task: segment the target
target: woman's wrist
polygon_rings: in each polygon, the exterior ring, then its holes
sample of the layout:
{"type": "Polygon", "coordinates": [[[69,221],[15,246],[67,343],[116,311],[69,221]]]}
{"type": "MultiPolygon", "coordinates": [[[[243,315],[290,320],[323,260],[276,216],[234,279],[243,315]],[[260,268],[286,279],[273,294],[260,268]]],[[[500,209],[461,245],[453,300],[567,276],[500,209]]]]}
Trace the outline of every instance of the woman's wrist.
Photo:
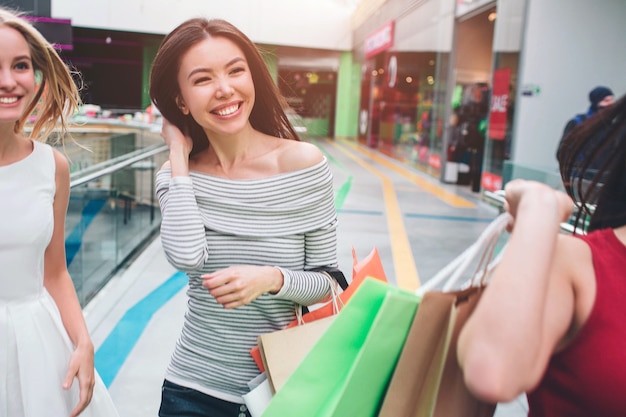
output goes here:
{"type": "Polygon", "coordinates": [[[171,171],[173,176],[189,175],[189,154],[181,147],[170,148],[169,158],[171,171]]]}
{"type": "Polygon", "coordinates": [[[92,341],[90,337],[81,337],[75,345],[75,350],[80,350],[86,352],[90,354],[94,354],[95,349],[92,341]]]}
{"type": "Polygon", "coordinates": [[[271,283],[272,281],[271,287],[269,293],[274,294],[274,295],[280,292],[283,287],[284,283],[284,274],[283,270],[279,267],[269,267],[271,270],[271,283]]]}
{"type": "Polygon", "coordinates": [[[558,199],[555,190],[543,184],[535,187],[521,197],[518,209],[518,213],[516,223],[527,216],[533,218],[528,221],[537,222],[545,222],[545,224],[551,224],[560,223],[560,208],[558,199]]]}

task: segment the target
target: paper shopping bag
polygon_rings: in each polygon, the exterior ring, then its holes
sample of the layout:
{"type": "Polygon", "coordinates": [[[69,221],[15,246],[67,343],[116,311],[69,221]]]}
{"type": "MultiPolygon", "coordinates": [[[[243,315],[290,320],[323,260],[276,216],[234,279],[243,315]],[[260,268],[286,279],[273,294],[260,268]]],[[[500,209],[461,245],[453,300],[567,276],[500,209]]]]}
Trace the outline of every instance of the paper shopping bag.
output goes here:
{"type": "Polygon", "coordinates": [[[475,399],[465,386],[463,375],[456,357],[457,338],[462,328],[475,308],[488,281],[488,276],[498,263],[501,256],[494,257],[496,246],[511,220],[509,213],[502,213],[488,225],[475,242],[418,289],[416,293],[422,294],[422,300],[396,368],[380,412],[380,417],[434,417],[448,417],[453,416],[482,417],[493,416],[496,404],[487,404],[475,399]],[[469,281],[459,287],[457,283],[467,272],[471,272],[469,281]],[[437,286],[443,286],[443,291],[432,290],[437,286]]]}
{"type": "Polygon", "coordinates": [[[357,416],[361,417],[376,416],[415,314],[420,297],[412,293],[368,277],[357,290],[351,300],[336,316],[328,328],[273,398],[263,416],[268,417],[282,417],[292,415],[303,417],[334,417],[357,416]]]}
{"type": "Polygon", "coordinates": [[[456,358],[456,344],[459,333],[480,299],[484,287],[471,287],[465,290],[449,292],[430,291],[424,294],[406,341],[381,408],[379,417],[448,417],[452,416],[475,417],[490,417],[494,415],[496,405],[485,403],[475,398],[465,386],[463,375],[456,358]]]}
{"type": "MultiPolygon", "coordinates": [[[[353,247],[352,251],[353,255],[353,266],[352,279],[347,288],[339,294],[340,305],[345,305],[349,300],[357,289],[363,282],[368,277],[374,278],[383,282],[387,282],[387,280],[379,254],[376,248],[373,248],[371,252],[365,258],[360,261],[357,260],[356,254],[353,247]]],[[[285,327],[287,328],[293,327],[303,323],[308,323],[334,315],[332,302],[329,302],[318,308],[310,311],[302,315],[301,322],[294,320],[285,327]]],[[[256,364],[262,372],[266,371],[258,345],[249,350],[256,364]]]]}
{"type": "Polygon", "coordinates": [[[293,372],[326,330],[334,319],[334,315],[318,320],[293,327],[259,336],[259,345],[260,353],[272,393],[277,392],[284,384],[286,380],[293,372]]]}

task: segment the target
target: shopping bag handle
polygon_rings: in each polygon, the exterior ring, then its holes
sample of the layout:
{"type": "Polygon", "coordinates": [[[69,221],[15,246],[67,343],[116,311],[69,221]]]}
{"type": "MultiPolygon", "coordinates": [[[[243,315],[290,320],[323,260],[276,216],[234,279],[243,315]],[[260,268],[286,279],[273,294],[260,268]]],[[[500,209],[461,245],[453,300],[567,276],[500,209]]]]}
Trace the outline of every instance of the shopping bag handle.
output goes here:
{"type": "Polygon", "coordinates": [[[415,292],[418,296],[439,286],[443,286],[443,290],[447,291],[451,290],[466,271],[472,262],[479,258],[480,262],[470,281],[475,283],[477,278],[482,282],[491,270],[496,266],[500,259],[503,251],[494,259],[491,259],[496,245],[499,238],[506,229],[507,225],[511,222],[512,218],[508,212],[504,212],[494,219],[480,235],[474,243],[443,268],[432,278],[420,286],[415,292]]]}
{"type": "MultiPolygon", "coordinates": [[[[342,300],[339,296],[340,291],[339,290],[340,284],[334,279],[332,275],[326,271],[319,271],[324,275],[326,279],[330,286],[331,291],[331,300],[333,308],[333,315],[335,315],[345,306],[342,300]]],[[[296,307],[296,315],[298,326],[304,324],[303,316],[304,312],[304,306],[297,304],[296,307]]]]}

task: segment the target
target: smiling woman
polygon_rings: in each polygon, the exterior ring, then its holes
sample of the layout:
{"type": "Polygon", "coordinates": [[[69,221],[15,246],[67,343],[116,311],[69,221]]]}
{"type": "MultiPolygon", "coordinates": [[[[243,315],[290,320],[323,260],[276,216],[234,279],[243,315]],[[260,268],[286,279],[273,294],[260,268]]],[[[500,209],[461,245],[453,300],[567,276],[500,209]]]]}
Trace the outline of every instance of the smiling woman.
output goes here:
{"type": "Polygon", "coordinates": [[[242,396],[249,391],[248,382],[257,377],[259,371],[249,351],[256,344],[258,336],[284,327],[294,319],[297,305],[311,305],[326,300],[331,291],[326,275],[312,270],[337,267],[336,240],[336,218],[332,177],[326,159],[318,148],[300,140],[285,111],[286,103],[272,79],[258,50],[249,38],[229,23],[222,20],[192,19],[183,23],[165,38],[153,63],[150,91],[152,99],[164,117],[162,136],[169,147],[169,160],[157,174],[156,187],[162,213],[161,238],[166,257],[173,266],[188,273],[188,310],[180,337],[165,376],[159,413],[160,417],[197,415],[234,416],[248,415],[242,396]]]}
{"type": "Polygon", "coordinates": [[[0,308],[0,416],[35,417],[45,415],[95,417],[99,416],[116,417],[117,413],[103,383],[94,369],[94,350],[65,260],[64,229],[69,197],[69,166],[65,157],[44,143],[52,129],[60,125],[62,139],[66,134],[67,120],[79,103],[78,92],[68,69],[52,47],[36,29],[18,15],[0,7],[0,138],[0,218],[0,308]],[[29,138],[25,133],[24,125],[32,113],[38,114],[29,138]]]}

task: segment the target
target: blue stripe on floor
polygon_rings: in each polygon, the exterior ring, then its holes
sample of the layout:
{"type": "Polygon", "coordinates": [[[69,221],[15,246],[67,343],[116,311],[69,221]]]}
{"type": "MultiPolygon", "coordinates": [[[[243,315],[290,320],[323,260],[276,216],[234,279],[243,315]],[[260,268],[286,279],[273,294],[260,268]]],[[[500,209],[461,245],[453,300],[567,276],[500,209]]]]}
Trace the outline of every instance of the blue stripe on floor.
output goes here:
{"type": "Polygon", "coordinates": [[[478,222],[489,223],[493,221],[493,218],[483,218],[471,217],[459,216],[439,215],[425,214],[411,213],[407,213],[404,217],[425,219],[440,220],[457,221],[474,222],[478,222]]]}
{"type": "Polygon", "coordinates": [[[167,280],[127,311],[95,353],[95,362],[96,368],[107,388],[111,385],[113,381],[147,326],[153,315],[157,311],[186,285],[189,280],[184,272],[177,272],[167,280]]]}

